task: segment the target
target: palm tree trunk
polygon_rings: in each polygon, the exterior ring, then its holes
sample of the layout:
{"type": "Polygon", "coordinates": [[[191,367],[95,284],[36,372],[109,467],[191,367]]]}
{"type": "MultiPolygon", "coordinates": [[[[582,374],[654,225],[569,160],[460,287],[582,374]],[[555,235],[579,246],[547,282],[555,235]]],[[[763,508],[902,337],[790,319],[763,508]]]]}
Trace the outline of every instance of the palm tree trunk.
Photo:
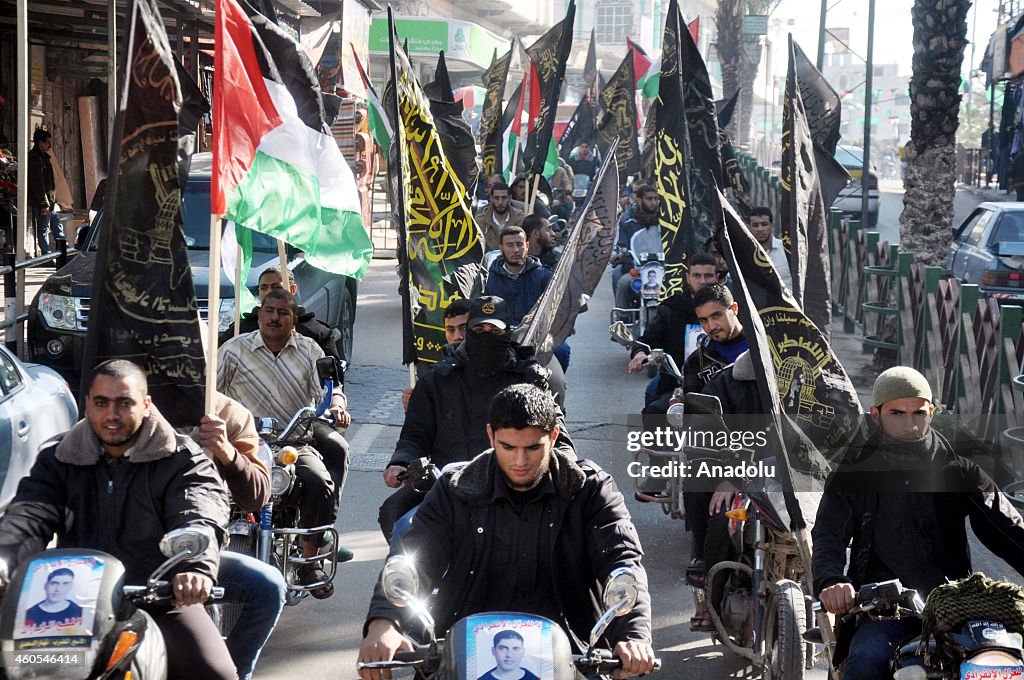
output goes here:
{"type": "Polygon", "coordinates": [[[914,31],[913,73],[910,86],[912,128],[905,162],[904,209],[901,215],[901,250],[914,253],[916,260],[927,265],[945,266],[948,246],[952,233],[953,205],[955,194],[955,141],[959,122],[961,70],[966,42],[966,17],[971,0],[916,0],[912,12],[914,31]]]}

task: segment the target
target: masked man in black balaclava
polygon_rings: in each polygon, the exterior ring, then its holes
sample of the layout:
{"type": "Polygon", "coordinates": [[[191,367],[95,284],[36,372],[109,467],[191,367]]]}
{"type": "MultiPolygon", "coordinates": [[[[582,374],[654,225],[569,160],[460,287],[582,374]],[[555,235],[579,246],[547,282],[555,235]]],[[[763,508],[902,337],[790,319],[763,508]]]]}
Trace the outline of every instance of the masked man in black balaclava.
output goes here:
{"type": "MultiPolygon", "coordinates": [[[[423,494],[403,484],[398,478],[412,461],[426,457],[439,469],[450,463],[468,461],[491,447],[486,430],[488,406],[495,395],[510,384],[530,383],[548,390],[548,372],[534,360],[532,348],[521,347],[511,339],[509,308],[501,297],[484,296],[472,301],[465,339],[452,356],[435,364],[434,369],[418,382],[411,395],[402,430],[393,456],[384,472],[386,486],[398,489],[380,506],[379,521],[382,531],[389,541],[395,522],[422,500],[423,494]]],[[[560,434],[555,446],[573,456],[573,446],[559,415],[560,434]]]]}

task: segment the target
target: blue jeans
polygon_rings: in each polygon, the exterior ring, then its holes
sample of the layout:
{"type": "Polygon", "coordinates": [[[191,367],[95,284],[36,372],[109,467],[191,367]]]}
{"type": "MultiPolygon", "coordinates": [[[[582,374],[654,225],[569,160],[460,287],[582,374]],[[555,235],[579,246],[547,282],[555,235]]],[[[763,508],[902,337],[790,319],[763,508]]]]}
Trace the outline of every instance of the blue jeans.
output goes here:
{"type": "Polygon", "coordinates": [[[651,380],[645,388],[644,403],[645,407],[650,405],[657,397],[657,390],[660,379],[660,374],[656,374],[651,380]]]}
{"type": "Polygon", "coordinates": [[[59,218],[58,213],[52,210],[48,214],[44,215],[39,209],[33,207],[32,212],[35,225],[37,243],[41,254],[49,254],[51,251],[50,242],[50,234],[52,231],[54,239],[64,239],[63,225],[59,218]]]}
{"type": "Polygon", "coordinates": [[[571,348],[565,340],[559,347],[554,349],[553,354],[555,356],[562,368],[563,372],[567,372],[570,360],[571,352],[571,348]]]}
{"type": "Polygon", "coordinates": [[[921,633],[920,621],[913,619],[903,619],[887,621],[867,620],[857,628],[854,634],[846,662],[845,680],[873,680],[892,679],[889,664],[894,650],[902,641],[921,633]]]}
{"type": "Polygon", "coordinates": [[[226,589],[224,600],[241,604],[242,609],[238,624],[233,628],[226,641],[229,652],[237,670],[240,680],[250,679],[261,651],[275,627],[285,603],[287,590],[284,578],[278,569],[255,558],[235,552],[222,551],[217,582],[226,589]]]}

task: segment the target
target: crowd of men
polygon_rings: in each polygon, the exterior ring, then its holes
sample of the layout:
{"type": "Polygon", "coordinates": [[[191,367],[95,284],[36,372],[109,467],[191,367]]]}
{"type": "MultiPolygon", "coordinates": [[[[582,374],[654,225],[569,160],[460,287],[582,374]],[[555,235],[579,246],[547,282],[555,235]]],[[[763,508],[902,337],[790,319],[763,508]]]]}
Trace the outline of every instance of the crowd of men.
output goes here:
{"type": "MultiPolygon", "coordinates": [[[[552,204],[526,196],[524,177],[507,184],[497,175],[485,180],[487,200],[476,215],[492,257],[482,296],[453,302],[446,308],[444,357],[403,394],[404,420],[396,448],[382,475],[391,493],[379,509],[379,525],[392,550],[416,553],[424,591],[437,590],[431,604],[438,636],[462,616],[489,611],[519,611],[550,618],[578,645],[598,619],[601,585],[615,567],[632,566],[642,585],[637,605],[608,628],[603,641],[623,663],[615,678],[649,673],[654,667],[651,612],[639,538],[612,477],[577,450],[566,426],[563,410],[570,353],[565,343],[544,367],[512,335],[543,292],[561,255],[552,216],[572,202],[566,187],[552,204]],[[423,458],[445,472],[427,495],[415,491],[402,479],[410,465],[423,458]]],[[[352,423],[343,389],[325,395],[317,364],[334,353],[334,334],[299,306],[287,273],[270,267],[259,278],[259,305],[220,341],[214,410],[189,432],[175,431],[151,401],[142,369],[120,359],[95,366],[85,399],[85,418],[62,438],[45,446],[0,523],[0,556],[12,570],[58,535],[60,546],[105,550],[125,563],[127,583],[142,583],[163,560],[157,545],[167,531],[184,526],[203,527],[216,538],[207,551],[184,562],[171,577],[175,606],[148,608],[166,640],[170,678],[249,678],[285,604],[287,585],[279,569],[242,554],[222,550],[230,505],[255,513],[270,499],[270,472],[258,457],[253,414],[288,421],[299,409],[327,401],[329,421],[313,424],[311,448],[300,451],[295,465],[302,527],[333,526],[348,471],[349,445],[339,431],[352,423]],[[243,608],[242,623],[223,641],[203,606],[216,582],[243,608]]],[[[1024,570],[1024,522],[979,466],[961,457],[931,425],[934,408],[929,384],[914,370],[899,366],[878,376],[872,399],[873,435],[848,459],[851,466],[882,457],[934,482],[912,496],[890,489],[843,488],[841,473],[825,494],[814,530],[814,593],[829,612],[848,612],[856,588],[871,581],[899,578],[925,594],[940,583],[970,573],[965,517],[982,540],[1019,572],[1024,570]]],[[[646,331],[632,346],[627,370],[640,372],[655,348],[665,350],[682,369],[682,383],[665,373],[653,377],[642,396],[643,413],[659,414],[696,391],[719,397],[725,414],[764,413],[729,273],[713,240],[688,260],[685,290],[663,299],[646,331]]],[[[739,488],[725,481],[712,491],[685,493],[686,516],[693,548],[685,571],[689,582],[700,585],[708,567],[725,557],[723,513],[739,488]]],[[[620,219],[611,279],[616,302],[627,302],[636,237],[659,229],[657,191],[639,182],[628,191],[629,204],[620,219]]],[[[370,602],[358,659],[377,663],[411,647],[409,613],[388,602],[379,586],[370,602]]],[[[867,622],[850,632],[847,678],[884,677],[891,647],[912,631],[905,623],[867,622]]],[[[305,561],[296,575],[321,600],[335,590],[318,558],[326,553],[325,537],[313,535],[300,542],[305,561]]],[[[789,270],[769,208],[754,208],[747,226],[788,286],[789,270]]],[[[523,639],[495,636],[493,678],[518,672],[523,639]]],[[[68,606],[56,597],[72,580],[54,571],[52,594],[32,616],[68,606]]],[[[568,165],[576,176],[594,175],[599,161],[583,147],[568,165]]],[[[708,612],[699,606],[690,624],[694,630],[713,630],[708,612]]],[[[362,677],[377,680],[382,672],[364,668],[362,677]]],[[[339,560],[352,559],[352,553],[338,546],[339,560]]]]}

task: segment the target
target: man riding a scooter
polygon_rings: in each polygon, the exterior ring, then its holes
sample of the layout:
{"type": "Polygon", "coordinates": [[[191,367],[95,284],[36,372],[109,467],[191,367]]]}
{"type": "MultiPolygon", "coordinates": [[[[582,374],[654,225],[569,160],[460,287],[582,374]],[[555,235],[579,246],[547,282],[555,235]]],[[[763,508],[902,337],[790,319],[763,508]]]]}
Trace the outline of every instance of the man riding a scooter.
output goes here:
{"type": "MultiPolygon", "coordinates": [[[[931,388],[924,376],[912,368],[899,365],[880,374],[873,387],[871,414],[874,429],[865,443],[851,452],[829,480],[812,530],[814,590],[827,613],[844,614],[854,608],[857,589],[866,584],[897,579],[924,597],[941,584],[970,575],[972,569],[964,519],[969,518],[976,537],[1017,571],[1024,574],[1024,521],[991,479],[976,463],[958,455],[951,443],[931,426],[935,411],[931,388]],[[844,570],[850,547],[849,570],[844,570]]],[[[846,680],[890,678],[889,661],[895,645],[921,631],[917,619],[876,620],[862,617],[858,621],[840,625],[833,663],[837,668],[846,659],[846,680]]]]}

